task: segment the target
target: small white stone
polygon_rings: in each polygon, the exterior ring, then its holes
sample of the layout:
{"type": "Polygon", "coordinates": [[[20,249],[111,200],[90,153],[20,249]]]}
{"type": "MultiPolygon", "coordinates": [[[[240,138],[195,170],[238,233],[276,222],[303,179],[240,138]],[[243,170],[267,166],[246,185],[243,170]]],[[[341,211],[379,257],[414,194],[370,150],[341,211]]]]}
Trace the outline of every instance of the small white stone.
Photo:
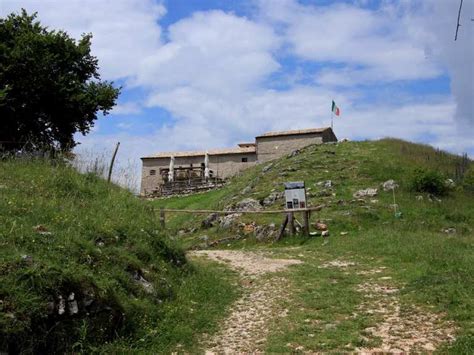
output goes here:
{"type": "Polygon", "coordinates": [[[68,308],[70,316],[78,313],[78,306],[77,301],[73,300],[75,301],[70,301],[68,304],[68,308]]]}

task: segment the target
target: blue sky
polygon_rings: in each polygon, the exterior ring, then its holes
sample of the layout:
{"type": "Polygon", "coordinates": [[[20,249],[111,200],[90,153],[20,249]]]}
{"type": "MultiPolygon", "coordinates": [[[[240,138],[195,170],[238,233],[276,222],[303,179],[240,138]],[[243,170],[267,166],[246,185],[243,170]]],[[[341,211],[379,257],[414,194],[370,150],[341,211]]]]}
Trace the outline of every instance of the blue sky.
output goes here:
{"type": "Polygon", "coordinates": [[[99,118],[93,131],[85,137],[78,136],[80,153],[110,152],[117,141],[121,141],[120,164],[139,176],[139,157],[163,150],[202,149],[234,145],[240,141],[247,141],[263,131],[324,126],[330,125],[330,105],[333,98],[343,113],[335,122],[335,131],[338,138],[371,139],[392,136],[425,143],[457,153],[467,152],[474,157],[473,51],[474,35],[474,0],[464,1],[459,40],[454,42],[458,2],[450,0],[353,0],[340,1],[320,0],[164,0],[68,0],[3,0],[0,6],[1,16],[24,7],[30,12],[37,11],[39,20],[52,28],[64,29],[77,39],[84,32],[93,32],[93,53],[98,57],[102,77],[124,87],[117,106],[108,117],[99,118]]]}

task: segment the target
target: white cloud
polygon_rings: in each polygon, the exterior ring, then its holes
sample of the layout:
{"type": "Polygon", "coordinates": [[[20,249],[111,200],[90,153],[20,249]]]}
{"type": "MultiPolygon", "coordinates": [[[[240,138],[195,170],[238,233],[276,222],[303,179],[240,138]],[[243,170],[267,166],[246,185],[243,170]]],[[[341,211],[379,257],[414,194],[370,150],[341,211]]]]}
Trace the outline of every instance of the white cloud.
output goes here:
{"type": "Polygon", "coordinates": [[[437,60],[447,68],[451,81],[451,89],[457,105],[455,114],[460,132],[472,136],[474,129],[474,22],[470,19],[474,18],[474,1],[463,1],[462,15],[460,20],[461,24],[458,36],[458,40],[454,42],[455,28],[457,17],[458,3],[453,4],[451,0],[429,0],[424,3],[424,12],[432,15],[420,18],[420,24],[425,27],[433,34],[434,38],[429,44],[430,53],[437,60]]]}
{"type": "Polygon", "coordinates": [[[243,90],[257,83],[259,79],[278,69],[279,65],[272,56],[271,52],[277,49],[279,40],[270,27],[258,24],[244,18],[218,11],[197,13],[170,26],[168,43],[143,60],[136,84],[149,86],[162,89],[173,89],[177,87],[191,87],[218,93],[232,93],[237,90],[243,90]]]}
{"type": "MultiPolygon", "coordinates": [[[[229,146],[268,130],[326,126],[330,124],[329,102],[335,98],[344,115],[334,123],[338,137],[375,138],[393,136],[417,141],[422,140],[456,152],[468,151],[474,155],[474,144],[467,135],[469,130],[457,131],[455,117],[473,128],[472,81],[472,31],[466,23],[461,28],[460,39],[456,44],[451,40],[452,16],[447,13],[453,9],[448,0],[415,1],[382,1],[383,6],[376,10],[341,4],[325,6],[303,5],[291,0],[261,2],[260,12],[250,19],[218,10],[195,13],[174,23],[162,32],[158,22],[167,10],[151,0],[94,1],[90,0],[52,1],[20,1],[4,0],[0,8],[2,13],[23,7],[39,11],[40,20],[55,28],[64,28],[76,37],[83,32],[94,32],[93,51],[99,58],[103,76],[109,79],[126,78],[126,88],[134,86],[146,93],[138,102],[127,102],[115,108],[112,115],[132,115],[140,111],[140,105],[163,108],[172,114],[173,120],[165,124],[157,119],[155,130],[140,136],[127,133],[129,121],[120,123],[123,133],[109,135],[103,129],[79,140],[83,143],[79,150],[110,150],[120,140],[119,166],[126,166],[129,159],[133,159],[131,171],[137,171],[139,163],[138,157],[162,150],[205,148],[229,146]],[[407,99],[402,92],[393,92],[390,103],[375,100],[363,107],[359,99],[366,93],[355,84],[371,85],[374,81],[387,83],[438,77],[446,69],[450,72],[453,96],[420,95],[407,99]],[[292,70],[300,77],[299,63],[312,64],[326,69],[319,72],[314,86],[297,84],[300,80],[286,82],[286,90],[271,90],[268,81],[274,73],[283,78],[289,74],[280,58],[291,55],[297,59],[292,70]],[[335,90],[336,86],[345,86],[344,90],[335,90]]],[[[358,4],[365,5],[371,1],[359,0],[358,4]]],[[[466,6],[465,14],[473,13],[466,6]]]]}
{"type": "Polygon", "coordinates": [[[24,7],[29,13],[38,12],[38,20],[44,25],[49,26],[53,29],[63,29],[76,39],[84,33],[93,33],[92,47],[93,53],[99,58],[100,71],[104,79],[114,80],[134,76],[140,68],[140,62],[143,57],[153,54],[161,45],[161,29],[157,22],[166,12],[164,6],[152,0],[103,0],[99,1],[91,0],[2,0],[0,6],[0,16],[4,16],[12,12],[18,12],[24,7]]]}
{"type": "Polygon", "coordinates": [[[141,111],[140,105],[136,102],[127,102],[123,103],[120,103],[115,106],[110,113],[116,115],[128,115],[140,113],[141,111]]]}
{"type": "Polygon", "coordinates": [[[393,6],[389,4],[376,10],[372,10],[352,5],[337,3],[330,6],[319,6],[303,5],[291,0],[277,2],[262,0],[261,5],[264,18],[278,26],[283,26],[286,40],[290,44],[292,52],[299,57],[310,61],[325,62],[347,65],[349,69],[325,71],[319,79],[321,84],[350,84],[363,81],[386,81],[431,78],[440,74],[441,70],[434,62],[427,60],[424,45],[418,41],[428,36],[422,29],[407,25],[411,10],[393,6]]]}

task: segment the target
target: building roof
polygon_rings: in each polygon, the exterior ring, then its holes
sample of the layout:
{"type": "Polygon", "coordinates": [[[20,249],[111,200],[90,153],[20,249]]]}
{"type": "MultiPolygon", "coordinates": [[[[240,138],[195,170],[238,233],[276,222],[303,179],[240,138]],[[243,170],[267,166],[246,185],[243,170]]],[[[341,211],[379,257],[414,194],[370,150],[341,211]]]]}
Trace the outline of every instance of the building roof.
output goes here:
{"type": "Polygon", "coordinates": [[[256,137],[256,138],[267,137],[284,136],[295,135],[299,135],[317,133],[322,133],[326,131],[332,129],[329,127],[324,127],[322,128],[315,128],[296,130],[280,131],[276,131],[268,132],[256,137]]]}
{"type": "MultiPolygon", "coordinates": [[[[219,155],[240,154],[247,154],[256,153],[256,143],[240,143],[237,147],[233,148],[229,148],[208,150],[208,154],[211,156],[219,155]]],[[[285,136],[298,135],[302,135],[316,133],[322,133],[326,131],[332,129],[329,127],[325,127],[321,128],[316,128],[295,130],[268,132],[255,138],[270,137],[285,136]]],[[[178,157],[186,157],[205,156],[206,151],[178,151],[174,152],[161,152],[140,158],[142,159],[165,158],[170,158],[171,156],[178,157]]]]}
{"type": "MultiPolygon", "coordinates": [[[[161,152],[148,156],[142,157],[141,159],[166,158],[168,158],[172,156],[177,157],[184,157],[205,156],[206,151],[177,151],[173,152],[161,152]]],[[[240,147],[232,148],[216,149],[208,150],[209,156],[221,155],[238,154],[247,154],[256,152],[255,146],[250,147],[240,147]]]]}

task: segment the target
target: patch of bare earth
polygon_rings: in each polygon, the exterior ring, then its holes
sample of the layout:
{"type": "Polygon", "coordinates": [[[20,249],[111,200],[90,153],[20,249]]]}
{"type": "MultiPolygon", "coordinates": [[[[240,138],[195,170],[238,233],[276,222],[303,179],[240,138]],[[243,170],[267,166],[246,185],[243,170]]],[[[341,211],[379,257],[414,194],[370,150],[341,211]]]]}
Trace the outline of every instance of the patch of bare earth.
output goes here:
{"type": "MultiPolygon", "coordinates": [[[[388,284],[392,278],[388,276],[376,276],[386,271],[385,266],[369,270],[357,271],[357,275],[366,276],[372,279],[359,285],[357,290],[363,293],[365,300],[359,307],[359,312],[367,313],[375,316],[381,320],[375,327],[365,329],[366,335],[365,340],[369,343],[373,338],[380,339],[381,344],[377,347],[357,348],[356,351],[360,353],[397,353],[430,352],[435,351],[442,343],[451,342],[455,339],[455,327],[453,323],[445,320],[440,315],[412,306],[407,309],[400,304],[398,288],[388,284]]],[[[325,268],[333,267],[347,269],[357,264],[341,260],[335,260],[319,266],[325,268]]]]}
{"type": "Polygon", "coordinates": [[[432,352],[442,344],[454,340],[455,328],[453,323],[442,319],[440,315],[412,306],[408,309],[401,307],[399,299],[399,289],[390,286],[382,285],[372,282],[360,284],[358,290],[364,293],[366,300],[360,307],[361,311],[381,317],[381,321],[374,327],[364,329],[369,336],[379,338],[381,342],[380,346],[373,348],[361,348],[357,350],[363,353],[373,353],[388,352],[393,353],[432,352]]]}
{"type": "Polygon", "coordinates": [[[213,250],[211,251],[197,251],[190,254],[194,256],[205,256],[212,260],[224,263],[239,272],[242,277],[241,283],[245,293],[232,307],[230,315],[225,319],[219,331],[212,338],[205,340],[206,354],[226,354],[263,352],[269,325],[276,317],[286,317],[287,310],[279,307],[281,301],[288,296],[286,284],[289,282],[282,276],[271,276],[267,274],[283,270],[290,265],[301,264],[301,260],[289,259],[271,259],[261,253],[237,251],[213,250]]]}

